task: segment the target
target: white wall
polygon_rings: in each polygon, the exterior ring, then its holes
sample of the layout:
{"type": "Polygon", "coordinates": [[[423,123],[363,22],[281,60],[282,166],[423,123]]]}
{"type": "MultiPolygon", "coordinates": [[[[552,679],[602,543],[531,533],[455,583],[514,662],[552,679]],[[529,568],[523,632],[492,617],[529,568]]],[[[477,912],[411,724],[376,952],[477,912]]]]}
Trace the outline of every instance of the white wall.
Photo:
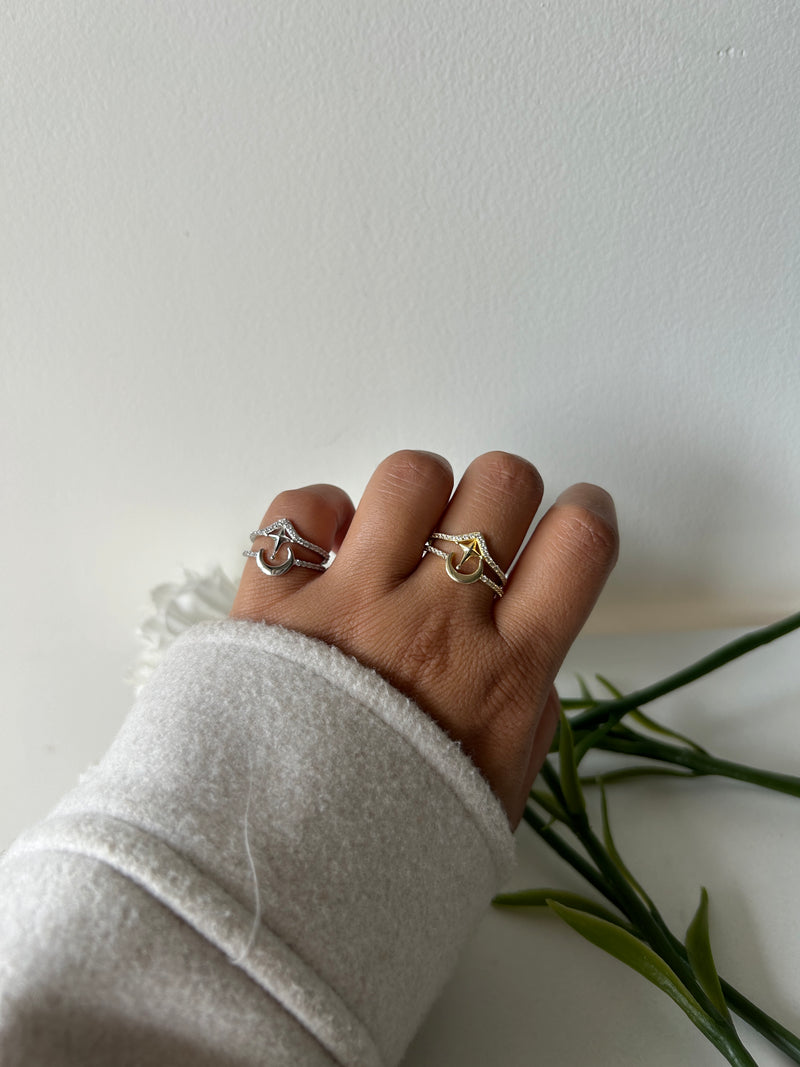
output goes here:
{"type": "Polygon", "coordinates": [[[51,760],[83,761],[87,736],[100,752],[128,701],[120,680],[135,654],[132,633],[151,586],[177,576],[180,567],[222,562],[234,573],[247,534],[279,488],[335,480],[357,497],[376,461],[399,446],[434,448],[460,468],[489,447],[521,452],[539,464],[551,496],[576,479],[598,480],[616,495],[624,536],[622,560],[593,625],[599,629],[755,623],[796,607],[800,594],[799,128],[798,15],[794,2],[575,0],[340,1],[190,0],[164,2],[1,0],[0,10],[0,328],[3,521],[0,530],[5,607],[2,618],[4,781],[19,790],[32,778],[54,782],[51,760]]]}

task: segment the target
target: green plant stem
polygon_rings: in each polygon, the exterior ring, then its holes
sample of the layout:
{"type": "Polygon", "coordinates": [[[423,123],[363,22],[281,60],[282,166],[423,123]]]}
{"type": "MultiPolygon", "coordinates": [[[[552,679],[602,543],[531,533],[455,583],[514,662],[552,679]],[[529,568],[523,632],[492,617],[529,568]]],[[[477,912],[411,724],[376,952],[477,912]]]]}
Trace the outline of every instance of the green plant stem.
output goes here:
{"type": "MultiPolygon", "coordinates": [[[[734,1012],[783,1052],[794,1062],[800,1064],[800,1038],[762,1010],[722,977],[719,978],[727,1001],[734,1012]]],[[[566,862],[597,889],[599,893],[623,914],[627,914],[623,903],[612,888],[597,872],[591,864],[556,833],[545,822],[534,810],[527,806],[523,816],[527,824],[566,862]]],[[[677,953],[687,960],[685,945],[664,925],[665,931],[677,953]]]]}
{"type": "Polygon", "coordinates": [[[561,785],[560,779],[551,762],[547,759],[545,759],[539,772],[540,775],[550,789],[562,813],[560,821],[567,822],[567,803],[561,785]]]}
{"type": "Polygon", "coordinates": [[[611,771],[580,777],[581,786],[606,784],[644,777],[666,777],[689,778],[698,777],[694,773],[665,767],[644,765],[617,769],[611,771]]]}
{"type": "Polygon", "coordinates": [[[776,1047],[782,1051],[795,1063],[800,1063],[800,1038],[755,1005],[749,999],[720,977],[723,993],[731,1009],[740,1017],[766,1038],[776,1047]]]}
{"type": "Polygon", "coordinates": [[[619,910],[623,911],[618,900],[591,864],[560,836],[528,805],[523,814],[523,819],[545,842],[602,895],[619,910]]]}
{"type": "MultiPolygon", "coordinates": [[[[720,975],[720,983],[726,1000],[733,1011],[794,1061],[800,1064],[800,1038],[770,1016],[724,979],[720,975]]],[[[668,931],[677,951],[685,956],[687,950],[681,941],[670,931],[668,931]]]]}
{"type": "Polygon", "coordinates": [[[569,814],[569,826],[577,836],[603,876],[613,887],[617,905],[677,976],[701,1007],[704,1015],[701,1028],[708,1038],[735,1067],[758,1067],[741,1042],[735,1030],[712,1003],[698,982],[685,956],[675,950],[673,938],[665,932],[663,921],[656,919],[607,854],[604,847],[591,829],[587,816],[583,812],[569,814]]]}
{"type": "MultiPolygon", "coordinates": [[[[773,624],[751,632],[729,643],[684,669],[652,685],[617,700],[598,701],[571,719],[573,731],[590,731],[609,721],[618,722],[626,713],[688,684],[719,668],[749,652],[786,634],[800,628],[800,611],[773,624]]],[[[578,706],[586,707],[585,702],[576,702],[578,706]]]]}
{"type": "Polygon", "coordinates": [[[760,769],[726,760],[688,748],[646,738],[631,731],[628,737],[607,734],[597,740],[594,747],[603,750],[639,756],[681,766],[691,771],[693,776],[717,775],[743,781],[796,797],[800,799],[800,778],[785,774],[760,769]]]}
{"type": "MultiPolygon", "coordinates": [[[[592,884],[613,887],[613,904],[637,926],[644,939],[669,965],[706,1011],[715,1016],[716,1010],[697,981],[685,957],[676,958],[670,950],[675,939],[651,899],[642,897],[642,891],[632,886],[629,873],[621,869],[592,830],[585,812],[570,812],[561,785],[561,781],[549,759],[545,759],[540,772],[546,783],[550,788],[557,803],[556,811],[560,810],[559,818],[576,836],[600,873],[600,884],[592,879],[592,884]]],[[[594,869],[584,861],[580,872],[587,878],[587,867],[594,875],[594,869]]],[[[580,857],[571,849],[573,856],[580,857]]],[[[602,887],[601,892],[608,895],[602,887]]]]}
{"type": "Polygon", "coordinates": [[[623,912],[638,929],[642,937],[664,960],[695,998],[706,1013],[723,1026],[725,1022],[700,985],[686,959],[676,952],[671,937],[665,928],[665,924],[654,908],[648,907],[608,854],[604,846],[594,833],[585,814],[570,817],[570,826],[606,881],[613,887],[623,912]]]}
{"type": "MultiPolygon", "coordinates": [[[[569,812],[559,778],[550,762],[546,759],[540,772],[552,791],[563,812],[562,820],[575,834],[600,874],[600,883],[596,882],[593,870],[590,880],[598,889],[603,882],[614,889],[612,901],[627,918],[636,925],[644,938],[678,976],[706,1012],[721,1023],[726,1024],[697,981],[685,958],[675,954],[670,931],[651,902],[645,903],[613,860],[592,830],[586,812],[569,812]]],[[[583,861],[580,869],[586,878],[592,868],[583,861]]]]}
{"type": "MultiPolygon", "coordinates": [[[[562,699],[562,708],[580,711],[570,720],[578,761],[592,746],[682,766],[688,772],[685,776],[722,775],[800,797],[800,779],[739,764],[682,747],[651,740],[616,724],[629,712],[686,685],[761,646],[800,628],[800,611],[769,626],[756,630],[726,645],[692,665],[648,687],[616,699],[597,701],[586,692],[580,700],[562,699]]],[[[632,890],[606,854],[599,839],[589,848],[585,839],[581,842],[598,865],[600,872],[547,825],[529,806],[523,817],[540,836],[625,916],[635,921],[628,909],[632,890]],[[604,874],[612,880],[612,886],[605,880],[604,874]]],[[[800,1039],[723,979],[719,979],[725,997],[732,1010],[795,1062],[800,1064],[800,1039]]],[[[684,961],[674,972],[681,975],[689,965],[686,948],[667,927],[656,910],[649,911],[637,895],[633,894],[635,916],[647,919],[639,933],[657,951],[665,939],[671,947],[670,958],[684,961]],[[649,940],[652,932],[657,944],[649,940]]],[[[707,1035],[732,1064],[755,1064],[731,1027],[727,1026],[707,1035]]],[[[550,773],[544,775],[562,811],[564,823],[577,833],[573,816],[568,813],[556,771],[545,761],[550,773]]],[[[635,768],[598,776],[601,780],[647,773],[648,768],[635,768]]],[[[552,746],[557,749],[560,741],[558,729],[552,746]]],[[[716,1027],[715,1019],[709,1016],[709,1022],[716,1027]]]]}

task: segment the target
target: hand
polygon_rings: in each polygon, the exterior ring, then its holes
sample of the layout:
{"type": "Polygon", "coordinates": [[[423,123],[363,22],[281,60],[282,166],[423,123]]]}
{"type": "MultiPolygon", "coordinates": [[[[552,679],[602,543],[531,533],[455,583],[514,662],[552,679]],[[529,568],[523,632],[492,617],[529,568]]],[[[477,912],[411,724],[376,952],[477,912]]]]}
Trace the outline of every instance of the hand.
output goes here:
{"type": "MultiPolygon", "coordinates": [[[[585,483],[567,489],[539,522],[513,569],[501,599],[485,583],[461,584],[450,579],[443,559],[429,553],[422,559],[424,543],[433,531],[457,534],[480,530],[494,559],[505,572],[517,554],[542,500],[542,481],[536,469],[523,458],[502,452],[485,453],[471,463],[453,495],[453,472],[446,460],[426,451],[400,451],[383,460],[371,478],[356,511],[346,492],[332,485],[315,485],[280,493],[270,505],[261,526],[287,516],[303,538],[338,555],[325,573],[295,566],[278,578],[264,576],[253,558],[247,560],[231,616],[278,624],[330,643],[375,670],[419,705],[464,749],[484,775],[506,809],[512,829],[519,823],[529,790],[551,744],[560,708],[553,683],[565,655],[582,627],[617,559],[618,535],[613,500],[603,489],[585,483]]],[[[316,562],[320,557],[294,544],[296,558],[316,562]]],[[[272,553],[275,542],[263,536],[252,547],[272,553]]],[[[281,547],[275,557],[282,561],[287,550],[281,547]]]]}

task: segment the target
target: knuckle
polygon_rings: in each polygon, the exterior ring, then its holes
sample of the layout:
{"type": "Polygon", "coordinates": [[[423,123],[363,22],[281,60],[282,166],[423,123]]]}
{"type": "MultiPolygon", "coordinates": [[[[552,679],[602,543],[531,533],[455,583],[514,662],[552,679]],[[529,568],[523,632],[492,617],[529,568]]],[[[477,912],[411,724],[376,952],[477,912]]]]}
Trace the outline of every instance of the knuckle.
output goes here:
{"type": "Polygon", "coordinates": [[[274,499],[269,512],[281,515],[287,514],[291,518],[291,512],[299,497],[306,494],[304,490],[298,489],[288,489],[280,492],[274,499]]]}
{"type": "Polygon", "coordinates": [[[493,493],[517,499],[523,497],[540,496],[543,488],[541,476],[535,466],[523,457],[505,452],[498,451],[485,454],[481,462],[483,478],[491,484],[493,493]]]}
{"type": "Polygon", "coordinates": [[[615,564],[619,550],[619,537],[617,529],[593,511],[580,505],[571,504],[564,507],[559,520],[559,537],[567,550],[585,564],[604,570],[615,564]]]}
{"type": "Polygon", "coordinates": [[[398,487],[415,489],[429,485],[433,481],[446,479],[448,475],[447,469],[441,460],[429,453],[412,450],[401,450],[387,457],[381,465],[381,472],[390,484],[398,487]]]}

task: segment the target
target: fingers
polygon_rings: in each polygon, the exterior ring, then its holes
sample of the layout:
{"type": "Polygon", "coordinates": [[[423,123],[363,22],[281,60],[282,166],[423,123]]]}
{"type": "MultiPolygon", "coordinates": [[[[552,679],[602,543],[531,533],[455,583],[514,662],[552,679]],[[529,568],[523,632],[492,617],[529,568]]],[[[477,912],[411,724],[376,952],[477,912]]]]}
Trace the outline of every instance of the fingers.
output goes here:
{"type": "MultiPolygon", "coordinates": [[[[505,574],[516,555],[540,504],[543,490],[541,477],[533,465],[521,457],[506,452],[496,451],[481,455],[467,468],[448,506],[438,521],[435,532],[457,536],[478,531],[483,535],[491,557],[505,574]]],[[[460,604],[471,605],[483,614],[496,596],[491,586],[479,580],[474,582],[470,590],[459,589],[460,582],[449,573],[444,561],[434,554],[428,554],[420,566],[420,576],[427,582],[432,580],[438,581],[437,594],[457,597],[460,604]]],[[[467,579],[477,574],[481,565],[479,558],[452,541],[435,540],[435,547],[449,554],[453,552],[449,570],[467,579]]],[[[489,564],[483,564],[485,578],[502,587],[502,581],[489,564]]]]}
{"type": "MultiPolygon", "coordinates": [[[[299,489],[284,491],[274,499],[259,525],[259,529],[266,528],[279,519],[288,519],[300,537],[328,553],[338,551],[354,514],[354,505],[345,491],[333,485],[319,484],[299,489]]],[[[320,576],[320,571],[300,566],[292,566],[282,574],[271,575],[260,568],[256,558],[248,556],[231,615],[261,620],[267,617],[269,606],[320,576]]],[[[271,534],[257,537],[252,544],[252,551],[262,551],[261,561],[268,573],[270,567],[280,568],[289,558],[290,550],[297,560],[318,564],[323,561],[319,554],[282,536],[279,529],[271,534]]]]}
{"type": "Polygon", "coordinates": [[[618,551],[618,528],[613,500],[604,489],[581,482],[562,493],[538,525],[515,566],[506,595],[495,609],[496,625],[507,641],[521,650],[553,678],[566,653],[585,622],[616,562],[618,551]]]}
{"type": "Polygon", "coordinates": [[[387,588],[407,577],[419,563],[425,541],[445,506],[452,490],[453,480],[452,467],[443,457],[426,451],[404,450],[392,454],[378,466],[368,483],[337,560],[337,570],[359,571],[362,582],[372,579],[387,588]]]}
{"type": "MultiPolygon", "coordinates": [[[[401,451],[380,463],[366,488],[340,554],[336,569],[349,568],[360,561],[362,573],[370,573],[390,586],[406,578],[418,569],[427,583],[435,573],[440,595],[464,597],[464,592],[448,576],[444,560],[432,554],[421,560],[425,542],[434,531],[458,535],[479,530],[484,535],[492,557],[505,572],[519,549],[542,498],[542,481],[536,469],[523,458],[503,452],[489,452],[477,458],[467,469],[452,499],[447,503],[452,489],[452,469],[442,457],[424,451],[401,451]],[[362,564],[369,558],[369,570],[362,564]]],[[[495,595],[489,586],[477,581],[468,601],[484,613],[495,595]]],[[[437,548],[454,553],[453,563],[458,569],[465,551],[453,542],[437,541],[437,548]]],[[[464,574],[472,573],[478,561],[464,559],[464,574]]],[[[488,579],[500,581],[489,565],[483,568],[488,579]]]]}

